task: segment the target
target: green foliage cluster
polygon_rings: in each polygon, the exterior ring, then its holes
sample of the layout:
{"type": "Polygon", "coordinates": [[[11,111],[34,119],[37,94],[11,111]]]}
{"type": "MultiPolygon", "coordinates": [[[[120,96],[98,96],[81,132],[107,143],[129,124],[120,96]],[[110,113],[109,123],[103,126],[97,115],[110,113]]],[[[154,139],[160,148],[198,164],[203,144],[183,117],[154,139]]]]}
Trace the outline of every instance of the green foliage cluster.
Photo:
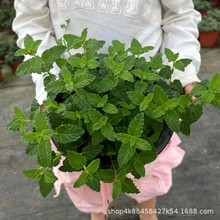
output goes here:
{"type": "Polygon", "coordinates": [[[14,7],[10,5],[6,6],[5,6],[1,8],[0,9],[0,23],[2,27],[6,28],[10,28],[12,27],[12,23],[15,17],[15,13],[16,15],[14,7]]]}
{"type": "MultiPolygon", "coordinates": [[[[103,47],[104,42],[94,39],[87,39],[87,29],[83,29],[81,36],[66,34],[58,41],[58,45],[43,52],[42,56],[35,55],[41,40],[34,41],[31,36],[26,35],[24,44],[25,48],[17,50],[15,56],[28,55],[34,56],[18,66],[16,74],[20,76],[34,73],[43,74],[45,87],[49,97],[42,103],[45,107],[44,113],[34,99],[28,120],[18,107],[14,107],[15,118],[7,124],[7,128],[14,131],[19,131],[24,142],[28,143],[26,151],[27,155],[35,156],[40,167],[23,171],[25,177],[37,180],[41,192],[44,197],[50,193],[57,178],[51,170],[53,166],[57,166],[62,156],[66,157],[59,170],[65,172],[79,171],[81,174],[72,187],[79,187],[85,184],[95,191],[100,191],[100,181],[107,183],[114,182],[112,195],[114,199],[122,192],[131,193],[139,193],[139,190],[130,178],[125,175],[130,172],[137,179],[145,176],[145,170],[144,165],[155,160],[157,155],[154,145],[166,123],[174,132],[190,135],[190,125],[198,120],[202,114],[203,106],[208,103],[220,109],[220,74],[215,74],[209,83],[206,79],[200,83],[193,89],[191,94],[184,94],[181,83],[177,80],[171,83],[171,76],[175,69],[183,71],[191,61],[187,59],[178,59],[179,54],[175,54],[169,49],[165,49],[165,55],[172,66],[165,65],[162,60],[162,53],[158,53],[147,61],[142,55],[150,51],[153,47],[143,47],[136,39],[132,40],[130,47],[126,49],[124,43],[114,40],[108,49],[108,54],[98,54],[99,49],[103,47]],[[60,69],[60,76],[58,80],[50,73],[55,62],[60,69]],[[52,151],[50,142],[51,136],[55,138],[58,144],[58,153],[52,151]],[[72,50],[83,48],[84,53],[71,54],[72,50]],[[27,125],[33,126],[33,132],[27,132],[27,125]],[[66,52],[70,54],[69,58],[65,59],[61,57],[66,52]],[[192,95],[196,97],[195,101],[190,103],[192,95]],[[201,99],[200,105],[196,102],[201,99]]],[[[67,30],[68,22],[61,27],[67,30]]]]}
{"type": "Polygon", "coordinates": [[[9,49],[9,46],[7,42],[4,41],[0,41],[0,57],[4,57],[5,55],[5,53],[6,55],[9,49]]]}
{"type": "Polygon", "coordinates": [[[209,1],[194,0],[193,0],[194,6],[195,9],[199,11],[202,10],[207,10],[211,9],[211,6],[209,1]]]}
{"type": "Polygon", "coordinates": [[[207,16],[211,17],[215,19],[219,22],[220,22],[220,10],[218,9],[212,9],[214,10],[210,10],[207,12],[207,16]]]}
{"type": "Polygon", "coordinates": [[[7,52],[6,52],[4,57],[7,64],[13,64],[19,61],[22,61],[24,58],[24,56],[14,56],[14,53],[20,48],[18,48],[15,40],[13,43],[8,46],[8,48],[7,52]]]}
{"type": "Polygon", "coordinates": [[[213,31],[220,31],[220,22],[213,18],[209,16],[204,16],[202,20],[199,24],[198,27],[200,31],[212,32],[213,31]]]}

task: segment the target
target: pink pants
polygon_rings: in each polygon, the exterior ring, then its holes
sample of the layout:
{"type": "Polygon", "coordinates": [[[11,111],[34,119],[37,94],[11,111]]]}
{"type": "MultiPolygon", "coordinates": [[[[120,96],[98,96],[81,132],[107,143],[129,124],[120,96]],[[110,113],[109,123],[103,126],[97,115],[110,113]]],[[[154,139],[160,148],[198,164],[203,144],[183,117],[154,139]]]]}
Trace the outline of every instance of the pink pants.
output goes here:
{"type": "MultiPolygon", "coordinates": [[[[139,179],[135,179],[131,173],[127,173],[127,177],[132,179],[140,191],[140,194],[125,194],[135,199],[139,203],[153,198],[159,196],[166,194],[172,186],[172,172],[171,170],[179,165],[184,157],[185,151],[178,146],[181,142],[181,141],[176,133],[174,133],[169,143],[163,151],[159,155],[156,160],[150,163],[145,165],[146,175],[139,179]]],[[[59,166],[53,168],[53,173],[57,176],[58,180],[54,184],[56,193],[57,194],[53,196],[56,197],[60,194],[61,185],[64,185],[67,193],[77,209],[83,212],[92,213],[98,213],[103,212],[106,216],[107,212],[109,203],[113,201],[112,197],[112,193],[113,183],[105,183],[101,181],[101,188],[100,192],[95,192],[85,185],[78,188],[74,188],[73,185],[74,183],[80,175],[82,171],[72,172],[61,172],[58,168],[63,165],[64,156],[62,156],[59,166]]],[[[56,153],[57,151],[56,147],[52,143],[52,148],[56,153]]]]}

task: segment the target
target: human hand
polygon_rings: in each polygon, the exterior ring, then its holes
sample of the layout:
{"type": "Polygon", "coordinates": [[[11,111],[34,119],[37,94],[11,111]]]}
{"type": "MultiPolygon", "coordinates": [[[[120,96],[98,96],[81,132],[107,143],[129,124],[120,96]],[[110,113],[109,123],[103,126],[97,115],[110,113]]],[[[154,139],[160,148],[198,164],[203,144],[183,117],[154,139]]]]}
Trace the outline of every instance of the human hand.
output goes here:
{"type": "MultiPolygon", "coordinates": [[[[185,94],[189,94],[195,86],[195,83],[192,83],[184,87],[184,92],[185,94]]],[[[193,96],[190,102],[192,102],[197,98],[194,97],[193,96]]]]}
{"type": "Polygon", "coordinates": [[[45,107],[42,105],[40,105],[42,111],[45,111],[45,107]]]}

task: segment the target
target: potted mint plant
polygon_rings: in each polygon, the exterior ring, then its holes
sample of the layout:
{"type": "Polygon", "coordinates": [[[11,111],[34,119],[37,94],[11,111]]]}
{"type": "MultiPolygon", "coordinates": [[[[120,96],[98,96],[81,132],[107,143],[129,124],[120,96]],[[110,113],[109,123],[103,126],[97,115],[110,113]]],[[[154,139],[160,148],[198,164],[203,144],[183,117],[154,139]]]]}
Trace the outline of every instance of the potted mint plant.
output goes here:
{"type": "Polygon", "coordinates": [[[217,44],[219,35],[220,27],[220,22],[219,22],[215,19],[209,16],[204,16],[202,21],[200,22],[198,27],[200,32],[199,39],[200,42],[202,47],[215,47],[217,44]]]}
{"type": "Polygon", "coordinates": [[[5,54],[5,59],[6,65],[7,63],[10,67],[13,73],[15,73],[17,68],[23,61],[24,57],[22,56],[14,56],[14,53],[19,49],[16,44],[16,42],[13,42],[9,47],[9,48],[6,55],[5,54]]]}
{"type": "Polygon", "coordinates": [[[211,7],[212,6],[218,6],[219,4],[219,0],[210,0],[211,7]]]}
{"type": "Polygon", "coordinates": [[[202,16],[205,16],[208,10],[212,9],[211,8],[210,2],[198,0],[193,0],[194,6],[195,9],[200,12],[202,16]]]}
{"type": "Polygon", "coordinates": [[[213,9],[215,10],[210,10],[207,12],[207,16],[212,17],[212,18],[218,20],[216,21],[220,22],[220,10],[218,9],[213,9]]]}
{"type": "MultiPolygon", "coordinates": [[[[150,46],[142,47],[138,40],[133,39],[130,46],[127,50],[124,43],[114,40],[108,49],[108,54],[98,54],[99,49],[103,47],[104,42],[96,39],[87,39],[87,29],[83,29],[81,36],[66,34],[58,41],[58,45],[43,52],[42,56],[36,55],[37,49],[41,42],[40,40],[34,41],[31,36],[27,35],[24,42],[25,48],[19,49],[15,54],[16,56],[29,55],[33,57],[19,65],[16,72],[17,76],[28,75],[34,73],[43,74],[45,88],[48,94],[47,98],[43,103],[46,111],[42,111],[35,99],[33,102],[29,118],[28,119],[16,105],[14,109],[15,118],[7,124],[8,129],[20,132],[23,141],[27,143],[26,154],[35,156],[39,167],[22,171],[25,177],[36,180],[39,184],[41,194],[45,197],[50,193],[57,178],[52,172],[52,168],[58,165],[62,155],[66,158],[59,170],[63,172],[82,172],[72,187],[79,187],[85,184],[95,191],[100,191],[100,181],[107,183],[114,182],[112,195],[114,199],[122,192],[131,193],[139,193],[139,189],[134,184],[125,174],[132,173],[136,179],[145,176],[144,165],[156,159],[157,155],[155,144],[166,126],[177,133],[181,132],[186,135],[190,135],[190,125],[198,120],[202,114],[204,104],[211,104],[215,107],[220,108],[220,74],[215,74],[210,81],[204,80],[195,87],[190,94],[184,94],[181,83],[176,79],[173,83],[171,78],[175,69],[184,71],[186,66],[192,62],[188,59],[178,59],[179,54],[175,54],[169,49],[165,49],[165,54],[171,66],[164,64],[162,60],[162,53],[158,53],[147,61],[142,55],[154,48],[150,46]],[[55,62],[60,69],[58,81],[51,71],[55,62]],[[51,148],[51,138],[57,142],[57,153],[53,152],[51,148]],[[83,53],[72,54],[73,49],[83,48],[83,53]],[[66,59],[61,56],[67,51],[70,57],[66,59]],[[34,128],[32,132],[27,131],[28,124],[34,128]],[[190,103],[192,96],[197,98],[190,103]]],[[[61,26],[67,30],[68,20],[66,25],[61,26]]]]}

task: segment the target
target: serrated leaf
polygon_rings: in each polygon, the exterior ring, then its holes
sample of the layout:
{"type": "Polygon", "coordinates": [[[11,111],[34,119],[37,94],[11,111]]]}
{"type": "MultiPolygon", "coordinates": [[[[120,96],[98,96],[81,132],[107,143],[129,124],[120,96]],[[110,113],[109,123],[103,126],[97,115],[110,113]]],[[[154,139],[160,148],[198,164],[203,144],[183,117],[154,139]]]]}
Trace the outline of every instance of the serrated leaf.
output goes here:
{"type": "Polygon", "coordinates": [[[104,58],[105,65],[113,72],[114,72],[118,69],[118,65],[117,62],[116,62],[110,57],[106,57],[108,58],[104,58]]]}
{"type": "Polygon", "coordinates": [[[107,103],[107,104],[102,107],[104,108],[102,108],[104,112],[111,114],[117,114],[118,113],[118,109],[112,104],[111,103],[107,103]]]}
{"type": "Polygon", "coordinates": [[[132,157],[136,151],[136,148],[133,146],[132,146],[128,143],[124,144],[122,144],[118,152],[117,160],[120,167],[121,167],[129,161],[132,157]]]}
{"type": "Polygon", "coordinates": [[[131,136],[139,137],[141,136],[143,132],[144,120],[144,113],[140,113],[138,114],[133,118],[128,127],[128,134],[133,135],[131,136]]]}
{"type": "Polygon", "coordinates": [[[108,75],[104,77],[99,84],[98,89],[97,87],[99,93],[104,92],[106,92],[111,90],[117,86],[119,82],[119,79],[115,79],[115,76],[113,75],[108,75]]]}
{"type": "Polygon", "coordinates": [[[179,80],[175,80],[171,83],[171,87],[177,91],[178,92],[182,94],[183,94],[183,88],[181,82],[179,80]]]}
{"type": "Polygon", "coordinates": [[[94,123],[93,127],[92,128],[93,131],[98,130],[105,126],[106,122],[107,124],[108,117],[106,116],[102,116],[99,120],[98,122],[94,123]]]}
{"type": "Polygon", "coordinates": [[[30,52],[34,43],[34,41],[32,37],[28,34],[27,33],[24,39],[24,46],[26,50],[30,52]]]}
{"type": "Polygon", "coordinates": [[[37,132],[35,133],[28,133],[23,135],[22,138],[24,142],[32,143],[37,142],[37,138],[41,136],[41,134],[37,132]]]}
{"type": "Polygon", "coordinates": [[[84,172],[82,172],[82,173],[79,177],[75,182],[73,186],[75,187],[73,188],[77,188],[81,186],[85,185],[88,179],[87,176],[88,178],[88,174],[84,172]]]}
{"type": "Polygon", "coordinates": [[[169,100],[168,97],[164,91],[160,86],[156,85],[155,84],[153,93],[154,97],[153,98],[157,105],[162,105],[168,101],[169,100]]]}
{"type": "Polygon", "coordinates": [[[52,183],[46,183],[43,177],[39,180],[39,188],[41,193],[43,197],[45,197],[50,194],[50,193],[52,190],[54,186],[54,184],[52,183]]]}
{"type": "Polygon", "coordinates": [[[174,98],[167,101],[167,102],[163,104],[163,108],[167,111],[175,108],[179,105],[180,99],[178,98],[174,98]]]}
{"type": "Polygon", "coordinates": [[[118,140],[123,143],[126,144],[130,142],[132,137],[130,134],[122,133],[117,133],[116,136],[117,140],[118,140]]]}
{"type": "Polygon", "coordinates": [[[88,93],[87,92],[87,97],[91,105],[95,106],[96,108],[97,106],[101,101],[101,98],[98,94],[88,93]]]}
{"type": "Polygon", "coordinates": [[[55,95],[57,95],[59,93],[63,93],[67,92],[67,90],[65,86],[65,82],[62,80],[55,80],[57,81],[53,81],[47,84],[45,88],[47,92],[51,93],[55,95]]]}
{"type": "Polygon", "coordinates": [[[219,73],[215,73],[217,74],[213,75],[210,81],[208,86],[209,88],[209,89],[213,90],[217,90],[220,86],[220,74],[219,73]]]}
{"type": "Polygon", "coordinates": [[[23,174],[26,178],[31,179],[36,179],[40,176],[44,174],[43,173],[42,170],[38,168],[33,168],[35,169],[31,169],[23,170],[23,174]]]}
{"type": "Polygon", "coordinates": [[[86,158],[82,155],[79,153],[67,150],[67,158],[70,165],[76,170],[81,170],[83,167],[84,166],[86,165],[86,158]]]}
{"type": "Polygon", "coordinates": [[[179,118],[175,111],[171,110],[169,112],[168,110],[164,116],[164,118],[169,128],[174,131],[178,133],[180,130],[180,123],[179,118]]]}
{"type": "Polygon", "coordinates": [[[40,141],[40,143],[38,145],[37,152],[38,158],[41,162],[44,167],[49,167],[51,163],[52,157],[52,150],[50,141],[49,140],[47,141],[40,141]]]}
{"type": "Polygon", "coordinates": [[[86,183],[87,186],[94,191],[99,192],[100,192],[100,181],[97,179],[93,177],[92,179],[88,179],[86,183]]]}
{"type": "Polygon", "coordinates": [[[88,113],[90,118],[93,123],[95,123],[99,121],[102,116],[102,114],[100,112],[93,108],[92,108],[90,109],[89,109],[88,113]]]}
{"type": "Polygon", "coordinates": [[[141,160],[136,160],[133,162],[134,168],[141,177],[144,177],[145,175],[145,169],[144,165],[141,160]]]}
{"type": "Polygon", "coordinates": [[[100,159],[98,159],[100,158],[96,159],[91,162],[90,163],[87,167],[86,170],[87,171],[92,174],[96,172],[98,169],[100,165],[100,159]]]}
{"type": "Polygon", "coordinates": [[[102,145],[89,145],[85,147],[84,147],[82,151],[82,152],[87,160],[93,160],[97,155],[98,157],[98,155],[102,150],[104,146],[102,145]]]}
{"type": "Polygon", "coordinates": [[[136,105],[140,105],[141,103],[144,99],[145,98],[143,94],[139,92],[134,91],[131,91],[127,92],[127,94],[132,103],[136,105]]]}
{"type": "Polygon", "coordinates": [[[170,66],[166,66],[160,70],[159,75],[164,79],[170,79],[172,74],[173,74],[173,71],[170,66]]]}
{"type": "Polygon", "coordinates": [[[137,194],[140,193],[139,189],[138,189],[131,179],[126,177],[124,181],[122,183],[122,187],[121,191],[127,193],[133,193],[137,194]]]}
{"type": "Polygon", "coordinates": [[[176,61],[179,56],[179,53],[175,54],[169,49],[167,48],[165,48],[165,54],[169,62],[173,62],[176,61]]]}
{"type": "Polygon", "coordinates": [[[98,178],[105,183],[112,183],[114,181],[115,177],[115,171],[111,169],[101,169],[97,171],[98,178]]]}
{"type": "Polygon", "coordinates": [[[143,111],[146,110],[146,109],[153,99],[153,93],[149,93],[143,100],[140,105],[139,107],[139,111],[143,111]]]}
{"type": "Polygon", "coordinates": [[[46,170],[44,172],[44,179],[46,183],[55,183],[58,179],[54,174],[52,171],[46,170]]]}
{"type": "Polygon", "coordinates": [[[166,112],[162,106],[158,106],[153,112],[152,116],[155,118],[158,118],[164,115],[166,112]]]}
{"type": "Polygon", "coordinates": [[[113,128],[111,124],[109,123],[105,123],[107,124],[103,127],[102,127],[101,131],[104,137],[109,140],[111,141],[115,141],[115,133],[113,128]]]}
{"type": "Polygon", "coordinates": [[[190,93],[191,96],[199,97],[205,93],[206,92],[206,88],[199,84],[195,86],[190,93]]]}
{"type": "Polygon", "coordinates": [[[118,75],[120,79],[122,79],[130,82],[134,82],[134,77],[133,76],[129,71],[125,70],[123,71],[118,75]]]}
{"type": "Polygon", "coordinates": [[[33,156],[37,154],[37,145],[39,144],[35,143],[29,143],[26,149],[26,152],[25,153],[30,156],[33,156]]]}
{"type": "Polygon", "coordinates": [[[149,72],[150,73],[146,73],[145,77],[144,75],[144,80],[151,81],[155,81],[161,78],[158,74],[149,72]]]}
{"type": "Polygon", "coordinates": [[[151,62],[148,64],[154,69],[160,69],[164,67],[163,65],[162,54],[163,53],[157,53],[159,54],[154,55],[156,56],[150,57],[151,62]]]}
{"type": "Polygon", "coordinates": [[[36,73],[41,74],[43,71],[42,66],[44,62],[43,61],[40,57],[34,57],[30,59],[28,59],[28,60],[24,62],[19,65],[16,71],[16,75],[18,76],[29,75],[33,73],[36,73]]]}
{"type": "Polygon", "coordinates": [[[60,125],[60,126],[56,128],[55,139],[56,139],[58,143],[67,144],[65,143],[70,143],[76,141],[83,135],[84,131],[81,127],[79,127],[69,124],[65,124],[67,125],[60,125]]]}
{"type": "Polygon", "coordinates": [[[201,100],[202,98],[202,105],[210,104],[215,97],[215,93],[212,93],[214,92],[207,90],[209,91],[204,91],[206,92],[202,95],[201,100]]]}
{"type": "Polygon", "coordinates": [[[39,108],[39,109],[35,111],[34,118],[34,126],[36,129],[36,131],[41,132],[46,129],[49,129],[49,125],[48,124],[47,119],[44,112],[39,108]]]}
{"type": "Polygon", "coordinates": [[[74,77],[72,81],[74,85],[74,89],[79,89],[84,87],[88,85],[94,81],[96,77],[90,74],[85,74],[81,75],[74,77]]]}
{"type": "Polygon", "coordinates": [[[112,198],[115,199],[120,195],[121,191],[121,182],[119,181],[115,181],[114,185],[113,186],[112,194],[112,198]]]}
{"type": "Polygon", "coordinates": [[[23,56],[29,54],[29,52],[25,49],[19,49],[15,52],[14,56],[23,56]]]}
{"type": "Polygon", "coordinates": [[[92,137],[92,143],[93,145],[97,145],[101,143],[101,142],[105,140],[105,138],[102,134],[100,130],[96,131],[94,131],[92,137]]]}
{"type": "Polygon", "coordinates": [[[137,148],[141,150],[152,150],[152,147],[149,142],[143,139],[135,137],[133,140],[135,145],[135,148],[137,148]]]}

